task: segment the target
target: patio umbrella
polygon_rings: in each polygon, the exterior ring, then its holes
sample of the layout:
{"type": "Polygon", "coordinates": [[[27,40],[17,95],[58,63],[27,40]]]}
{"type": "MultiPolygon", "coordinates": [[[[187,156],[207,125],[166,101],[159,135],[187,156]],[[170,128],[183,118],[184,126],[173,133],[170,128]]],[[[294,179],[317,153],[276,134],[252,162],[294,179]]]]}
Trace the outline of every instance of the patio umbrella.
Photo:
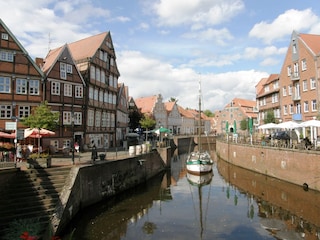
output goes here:
{"type": "Polygon", "coordinates": [[[38,129],[39,128],[28,128],[24,130],[24,136],[25,138],[29,137],[36,138],[41,138],[46,136],[50,136],[55,134],[55,132],[42,128],[38,129]]]}
{"type": "Polygon", "coordinates": [[[298,123],[293,121],[289,121],[287,122],[283,122],[279,124],[278,125],[279,128],[288,129],[293,129],[297,128],[302,127],[301,124],[298,123]]]}
{"type": "Polygon", "coordinates": [[[303,127],[320,127],[320,121],[318,120],[313,119],[313,120],[306,121],[301,123],[300,125],[303,127]]]}
{"type": "Polygon", "coordinates": [[[161,127],[155,130],[152,131],[156,133],[158,134],[163,133],[168,133],[172,132],[168,129],[163,127],[161,127]]]}
{"type": "Polygon", "coordinates": [[[261,125],[257,128],[259,129],[263,129],[261,130],[266,129],[275,129],[279,128],[279,125],[274,123],[268,123],[266,124],[261,125]]]}
{"type": "Polygon", "coordinates": [[[24,137],[27,138],[27,137],[36,138],[38,139],[38,153],[40,153],[39,148],[40,150],[40,138],[47,136],[50,136],[55,134],[55,132],[42,128],[38,129],[39,128],[28,128],[24,130],[24,137]]]}
{"type": "Polygon", "coordinates": [[[16,135],[17,134],[13,133],[0,132],[0,138],[9,138],[14,139],[16,135]]]}

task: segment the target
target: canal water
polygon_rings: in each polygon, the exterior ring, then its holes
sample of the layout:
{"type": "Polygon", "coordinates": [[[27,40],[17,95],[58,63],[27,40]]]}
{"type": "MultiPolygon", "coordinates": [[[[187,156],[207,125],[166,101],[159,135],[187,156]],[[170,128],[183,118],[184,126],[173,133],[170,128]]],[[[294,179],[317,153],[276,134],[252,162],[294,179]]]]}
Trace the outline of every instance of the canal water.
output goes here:
{"type": "Polygon", "coordinates": [[[299,239],[320,239],[320,193],[311,190],[305,191],[303,187],[284,182],[231,165],[215,157],[215,163],[212,175],[206,175],[200,178],[186,173],[185,166],[186,153],[181,153],[177,150],[172,157],[170,170],[159,175],[147,183],[139,186],[132,190],[82,211],[70,225],[63,239],[69,239],[68,237],[73,231],[73,239],[94,240],[167,240],[235,239],[239,240],[258,239],[288,239],[292,240],[299,239]]]}

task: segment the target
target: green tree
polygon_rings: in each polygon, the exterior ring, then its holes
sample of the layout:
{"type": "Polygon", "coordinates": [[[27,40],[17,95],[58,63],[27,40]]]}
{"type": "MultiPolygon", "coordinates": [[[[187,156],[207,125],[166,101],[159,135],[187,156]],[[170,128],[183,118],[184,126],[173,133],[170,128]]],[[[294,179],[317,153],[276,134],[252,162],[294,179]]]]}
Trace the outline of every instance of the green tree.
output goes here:
{"type": "Polygon", "coordinates": [[[240,123],[240,129],[243,130],[243,131],[248,129],[248,120],[249,119],[245,118],[241,120],[240,123]]]}
{"type": "Polygon", "coordinates": [[[268,110],[270,111],[267,111],[266,118],[264,120],[264,124],[271,123],[275,123],[275,119],[274,112],[272,110],[268,110]]]}
{"type": "Polygon", "coordinates": [[[47,104],[47,102],[43,102],[33,110],[32,114],[25,118],[21,119],[22,124],[31,128],[44,128],[50,130],[55,130],[58,124],[59,116],[59,112],[51,112],[50,108],[47,104]]]}
{"type": "Polygon", "coordinates": [[[208,117],[214,117],[214,114],[209,110],[205,110],[203,113],[208,117]]]}
{"type": "Polygon", "coordinates": [[[146,129],[147,130],[152,128],[156,125],[156,121],[151,117],[147,114],[144,114],[143,118],[139,121],[141,127],[146,129]]]}

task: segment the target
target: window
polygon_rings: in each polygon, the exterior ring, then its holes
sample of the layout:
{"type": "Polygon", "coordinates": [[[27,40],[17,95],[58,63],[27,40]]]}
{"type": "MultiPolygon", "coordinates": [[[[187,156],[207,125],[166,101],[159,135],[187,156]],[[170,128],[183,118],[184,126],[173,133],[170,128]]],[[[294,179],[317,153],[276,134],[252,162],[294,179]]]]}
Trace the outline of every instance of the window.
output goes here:
{"type": "Polygon", "coordinates": [[[301,62],[301,67],[302,71],[308,70],[307,69],[306,58],[305,60],[304,58],[301,62]]]}
{"type": "Polygon", "coordinates": [[[71,112],[64,111],[63,114],[63,124],[66,125],[71,125],[72,121],[71,114],[71,112]]]}
{"type": "Polygon", "coordinates": [[[95,79],[95,68],[96,67],[92,66],[90,68],[90,79],[95,79]]]}
{"type": "Polygon", "coordinates": [[[98,102],[99,97],[99,93],[98,89],[94,89],[94,100],[97,100],[98,102]]]}
{"type": "Polygon", "coordinates": [[[284,105],[283,107],[283,111],[284,115],[287,115],[288,114],[288,110],[287,105],[284,105]]]}
{"type": "Polygon", "coordinates": [[[13,53],[8,51],[0,51],[0,60],[2,61],[13,62],[13,53]]]}
{"type": "Polygon", "coordinates": [[[63,148],[70,148],[71,146],[71,142],[68,138],[68,140],[63,140],[63,148]]]}
{"type": "Polygon", "coordinates": [[[293,54],[297,53],[297,47],[295,42],[292,46],[292,50],[293,54]]]}
{"type": "Polygon", "coordinates": [[[94,126],[94,111],[93,110],[89,110],[88,113],[88,126],[94,126]]]}
{"type": "Polygon", "coordinates": [[[16,81],[16,93],[19,94],[27,94],[27,80],[25,79],[21,79],[17,78],[16,81]]]}
{"type": "Polygon", "coordinates": [[[273,95],[272,93],[272,103],[277,103],[278,101],[278,93],[274,93],[273,95]]]}
{"type": "Polygon", "coordinates": [[[298,103],[296,105],[296,112],[297,114],[301,114],[301,105],[302,104],[298,103]]]}
{"type": "Polygon", "coordinates": [[[274,83],[273,81],[273,89],[278,89],[279,87],[279,81],[275,81],[274,83]]]}
{"type": "Polygon", "coordinates": [[[299,65],[296,61],[296,63],[294,63],[294,70],[293,77],[299,77],[299,65]]]}
{"type": "Polygon", "coordinates": [[[307,80],[303,80],[303,91],[307,91],[308,89],[308,87],[307,80]]]}
{"type": "Polygon", "coordinates": [[[100,127],[101,123],[101,112],[98,112],[97,110],[95,120],[95,127],[100,127]]]}
{"type": "Polygon", "coordinates": [[[62,79],[66,79],[67,78],[66,69],[66,63],[64,63],[60,62],[60,78],[62,79]]]}
{"type": "Polygon", "coordinates": [[[74,124],[77,125],[82,125],[82,113],[80,112],[75,112],[74,115],[74,124]]]}
{"type": "Polygon", "coordinates": [[[1,39],[6,40],[10,39],[9,38],[7,33],[2,33],[1,35],[1,39]]]}
{"type": "Polygon", "coordinates": [[[96,72],[95,79],[98,81],[100,81],[101,77],[100,73],[100,69],[98,68],[96,68],[96,72]]]}
{"type": "Polygon", "coordinates": [[[39,95],[40,86],[38,85],[40,85],[39,80],[29,80],[29,94],[32,95],[39,95]]]}
{"type": "Polygon", "coordinates": [[[286,96],[287,95],[286,88],[284,85],[283,90],[283,96],[286,96]]]}
{"type": "Polygon", "coordinates": [[[75,86],[75,98],[83,98],[83,86],[75,86]]]}
{"type": "Polygon", "coordinates": [[[58,82],[51,82],[51,94],[54,95],[60,95],[60,83],[58,82]]]}
{"type": "Polygon", "coordinates": [[[292,86],[290,84],[288,87],[288,95],[291,96],[292,94],[292,86]]]}
{"type": "Polygon", "coordinates": [[[19,106],[18,111],[18,116],[19,118],[28,117],[30,114],[30,106],[19,106]]]}
{"type": "Polygon", "coordinates": [[[12,115],[12,106],[10,105],[0,105],[0,119],[11,119],[12,115]]]}
{"type": "Polygon", "coordinates": [[[287,69],[287,75],[290,76],[291,76],[291,66],[288,66],[287,69]]]}
{"type": "Polygon", "coordinates": [[[68,74],[72,74],[72,65],[68,64],[66,65],[67,69],[66,67],[66,71],[68,74]]]}
{"type": "Polygon", "coordinates": [[[264,90],[265,92],[269,92],[269,85],[268,85],[264,87],[264,90]]]}
{"type": "Polygon", "coordinates": [[[304,112],[309,112],[309,106],[308,101],[305,101],[304,104],[304,112]]]}
{"type": "Polygon", "coordinates": [[[316,100],[312,100],[311,102],[312,108],[313,113],[315,111],[317,111],[317,105],[316,100]]]}
{"type": "Polygon", "coordinates": [[[311,78],[310,81],[310,89],[315,89],[316,87],[316,83],[315,78],[311,78]]]}
{"type": "Polygon", "coordinates": [[[104,92],[101,90],[100,89],[99,96],[99,101],[102,103],[103,102],[104,92]]]}
{"type": "Polygon", "coordinates": [[[101,127],[107,127],[107,113],[105,112],[102,113],[101,127]]]}
{"type": "Polygon", "coordinates": [[[8,93],[12,92],[10,91],[11,87],[11,82],[9,77],[1,77],[0,75],[0,93],[8,93]]]}
{"type": "Polygon", "coordinates": [[[89,87],[89,99],[93,99],[93,93],[94,91],[92,87],[89,87]]]}
{"type": "Polygon", "coordinates": [[[72,85],[70,84],[64,84],[64,96],[68,96],[71,97],[72,95],[72,85]]]}
{"type": "Polygon", "coordinates": [[[289,113],[292,114],[293,114],[293,104],[290,104],[289,107],[289,113]]]}

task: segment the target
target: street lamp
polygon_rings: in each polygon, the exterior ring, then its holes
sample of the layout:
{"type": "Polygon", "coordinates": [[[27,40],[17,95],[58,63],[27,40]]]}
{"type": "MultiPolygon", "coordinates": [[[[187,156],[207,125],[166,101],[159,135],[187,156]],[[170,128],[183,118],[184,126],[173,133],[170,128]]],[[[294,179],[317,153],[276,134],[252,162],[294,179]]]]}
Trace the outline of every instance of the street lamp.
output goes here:
{"type": "Polygon", "coordinates": [[[18,125],[18,118],[16,116],[15,112],[16,106],[16,102],[12,102],[12,119],[15,120],[15,135],[14,144],[15,148],[14,159],[14,163],[16,166],[17,159],[17,155],[16,157],[17,151],[17,137],[18,133],[17,132],[18,128],[17,123],[18,125]]]}
{"type": "Polygon", "coordinates": [[[71,116],[71,120],[72,136],[71,146],[72,152],[72,162],[74,166],[75,163],[75,155],[74,150],[75,152],[74,143],[75,145],[74,138],[74,113],[72,110],[71,116]]]}

